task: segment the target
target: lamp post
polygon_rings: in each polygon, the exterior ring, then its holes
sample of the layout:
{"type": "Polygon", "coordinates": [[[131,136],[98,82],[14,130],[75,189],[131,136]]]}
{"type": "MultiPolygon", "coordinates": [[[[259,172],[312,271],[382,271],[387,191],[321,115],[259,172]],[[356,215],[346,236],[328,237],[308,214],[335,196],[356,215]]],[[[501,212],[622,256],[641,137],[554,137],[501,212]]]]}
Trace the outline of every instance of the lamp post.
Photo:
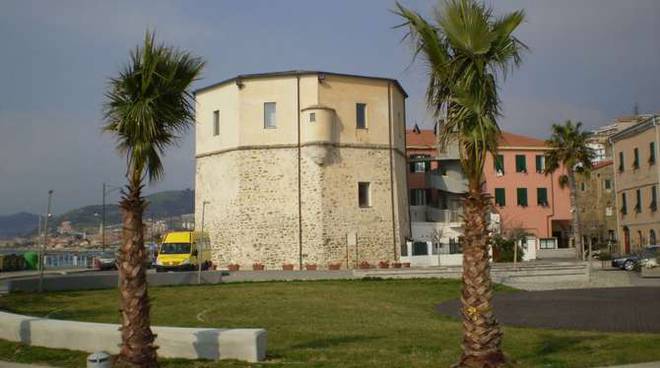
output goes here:
{"type": "Polygon", "coordinates": [[[41,249],[41,253],[39,259],[40,266],[39,285],[38,289],[40,293],[43,292],[43,284],[44,266],[44,262],[45,248],[47,244],[48,238],[48,221],[51,216],[51,210],[52,198],[53,190],[48,190],[48,202],[46,214],[44,222],[44,228],[43,243],[41,249]]]}
{"type": "Polygon", "coordinates": [[[106,244],[105,240],[105,236],[106,214],[106,194],[121,189],[121,187],[104,183],[102,185],[102,204],[101,227],[101,246],[104,251],[106,244]]]}
{"type": "Polygon", "coordinates": [[[210,203],[209,201],[203,201],[202,204],[201,228],[201,233],[200,235],[202,242],[199,242],[198,249],[197,248],[198,253],[197,257],[198,263],[198,284],[201,284],[201,279],[202,261],[201,263],[202,247],[205,242],[204,231],[204,227],[205,209],[206,205],[210,203]]]}

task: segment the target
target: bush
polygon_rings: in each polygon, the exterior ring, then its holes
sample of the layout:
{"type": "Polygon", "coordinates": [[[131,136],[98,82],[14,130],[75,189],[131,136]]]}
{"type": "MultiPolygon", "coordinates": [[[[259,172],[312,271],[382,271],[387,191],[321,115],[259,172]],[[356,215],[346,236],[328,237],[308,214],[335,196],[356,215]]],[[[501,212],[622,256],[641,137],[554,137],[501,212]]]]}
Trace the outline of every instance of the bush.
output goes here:
{"type": "MultiPolygon", "coordinates": [[[[516,242],[511,239],[506,239],[500,236],[495,236],[497,237],[492,238],[491,243],[493,251],[493,256],[494,262],[513,262],[514,256],[514,246],[516,246],[516,242]]],[[[522,261],[524,251],[523,251],[522,247],[518,246],[517,253],[517,260],[518,262],[522,261]]]]}

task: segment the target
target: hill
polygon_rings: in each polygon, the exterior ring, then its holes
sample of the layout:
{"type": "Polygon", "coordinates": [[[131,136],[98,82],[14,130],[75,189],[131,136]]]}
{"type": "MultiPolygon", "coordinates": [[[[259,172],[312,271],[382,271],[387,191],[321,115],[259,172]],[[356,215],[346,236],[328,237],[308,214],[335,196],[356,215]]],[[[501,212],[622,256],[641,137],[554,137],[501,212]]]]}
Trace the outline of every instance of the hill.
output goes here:
{"type": "MultiPolygon", "coordinates": [[[[144,214],[145,218],[162,219],[192,213],[194,209],[194,191],[188,190],[158,192],[145,197],[149,204],[144,214]]],[[[53,231],[62,221],[70,221],[73,227],[78,230],[85,230],[98,229],[101,222],[102,205],[98,204],[74,209],[53,217],[49,222],[49,226],[53,231]]],[[[0,217],[0,238],[9,238],[15,236],[28,234],[37,230],[38,224],[38,216],[30,213],[19,213],[0,217]]],[[[118,203],[106,204],[106,225],[118,224],[122,221],[118,203]]]]}
{"type": "Polygon", "coordinates": [[[31,213],[23,212],[9,215],[0,215],[0,238],[10,238],[32,232],[37,230],[39,221],[39,216],[31,213]]]}

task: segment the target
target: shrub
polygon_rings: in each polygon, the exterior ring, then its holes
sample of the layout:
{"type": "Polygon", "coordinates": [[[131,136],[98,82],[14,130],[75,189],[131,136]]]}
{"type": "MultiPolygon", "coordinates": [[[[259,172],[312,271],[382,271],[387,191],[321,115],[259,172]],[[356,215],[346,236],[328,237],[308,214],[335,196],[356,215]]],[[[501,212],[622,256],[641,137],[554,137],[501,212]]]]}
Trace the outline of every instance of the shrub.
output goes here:
{"type": "MultiPolygon", "coordinates": [[[[513,262],[514,258],[514,246],[516,246],[516,242],[511,239],[506,239],[500,236],[496,236],[491,239],[491,243],[493,251],[493,256],[494,262],[513,262]]],[[[522,261],[524,251],[521,246],[517,246],[517,260],[518,262],[522,261]]]]}

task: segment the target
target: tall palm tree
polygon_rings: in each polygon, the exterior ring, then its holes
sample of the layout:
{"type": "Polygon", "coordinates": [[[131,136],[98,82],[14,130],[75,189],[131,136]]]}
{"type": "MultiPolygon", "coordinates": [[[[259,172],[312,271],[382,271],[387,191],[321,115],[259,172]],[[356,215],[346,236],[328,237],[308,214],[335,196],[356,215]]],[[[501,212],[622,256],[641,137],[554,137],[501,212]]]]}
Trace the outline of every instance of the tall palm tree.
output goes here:
{"type": "Polygon", "coordinates": [[[178,138],[194,123],[194,97],[189,91],[190,84],[197,79],[205,62],[186,52],[161,44],[156,44],[154,33],[147,31],[143,45],[130,53],[130,63],[120,72],[118,77],[110,79],[104,107],[105,123],[103,129],[116,137],[118,151],[125,156],[127,165],[126,175],[128,183],[122,193],[120,204],[123,222],[123,239],[118,263],[120,282],[120,308],[122,319],[121,333],[122,345],[118,360],[122,365],[140,367],[157,367],[155,337],[150,328],[150,307],[146,279],[143,213],[148,204],[142,196],[144,181],[155,182],[163,176],[163,167],[161,158],[166,148],[177,143],[178,138]]]}
{"type": "Polygon", "coordinates": [[[576,185],[576,174],[590,175],[592,167],[592,162],[595,156],[594,151],[587,146],[588,132],[583,131],[581,122],[574,123],[569,120],[562,124],[552,124],[552,136],[545,142],[551,149],[545,156],[545,174],[548,175],[555,172],[563,166],[566,170],[566,174],[562,174],[559,179],[560,186],[563,188],[568,186],[570,191],[570,204],[572,216],[572,233],[579,256],[584,257],[584,250],[582,244],[581,232],[576,199],[577,192],[576,185]]]}
{"type": "Polygon", "coordinates": [[[491,8],[476,0],[445,0],[435,10],[435,23],[429,23],[421,15],[398,4],[395,12],[406,21],[400,26],[408,28],[407,36],[413,41],[415,57],[422,56],[427,63],[429,76],[427,91],[427,104],[434,112],[438,120],[445,118],[438,135],[442,146],[451,143],[458,144],[462,168],[468,180],[468,192],[464,201],[464,226],[462,307],[463,329],[462,355],[456,367],[499,367],[506,362],[501,348],[502,334],[494,315],[491,303],[492,287],[488,250],[489,243],[487,215],[492,205],[491,198],[483,192],[484,174],[484,165],[487,155],[495,153],[501,133],[497,121],[500,114],[500,100],[498,94],[498,81],[520,64],[522,53],[527,47],[512,34],[524,19],[524,11],[513,12],[500,17],[494,17],[491,8]]]}

